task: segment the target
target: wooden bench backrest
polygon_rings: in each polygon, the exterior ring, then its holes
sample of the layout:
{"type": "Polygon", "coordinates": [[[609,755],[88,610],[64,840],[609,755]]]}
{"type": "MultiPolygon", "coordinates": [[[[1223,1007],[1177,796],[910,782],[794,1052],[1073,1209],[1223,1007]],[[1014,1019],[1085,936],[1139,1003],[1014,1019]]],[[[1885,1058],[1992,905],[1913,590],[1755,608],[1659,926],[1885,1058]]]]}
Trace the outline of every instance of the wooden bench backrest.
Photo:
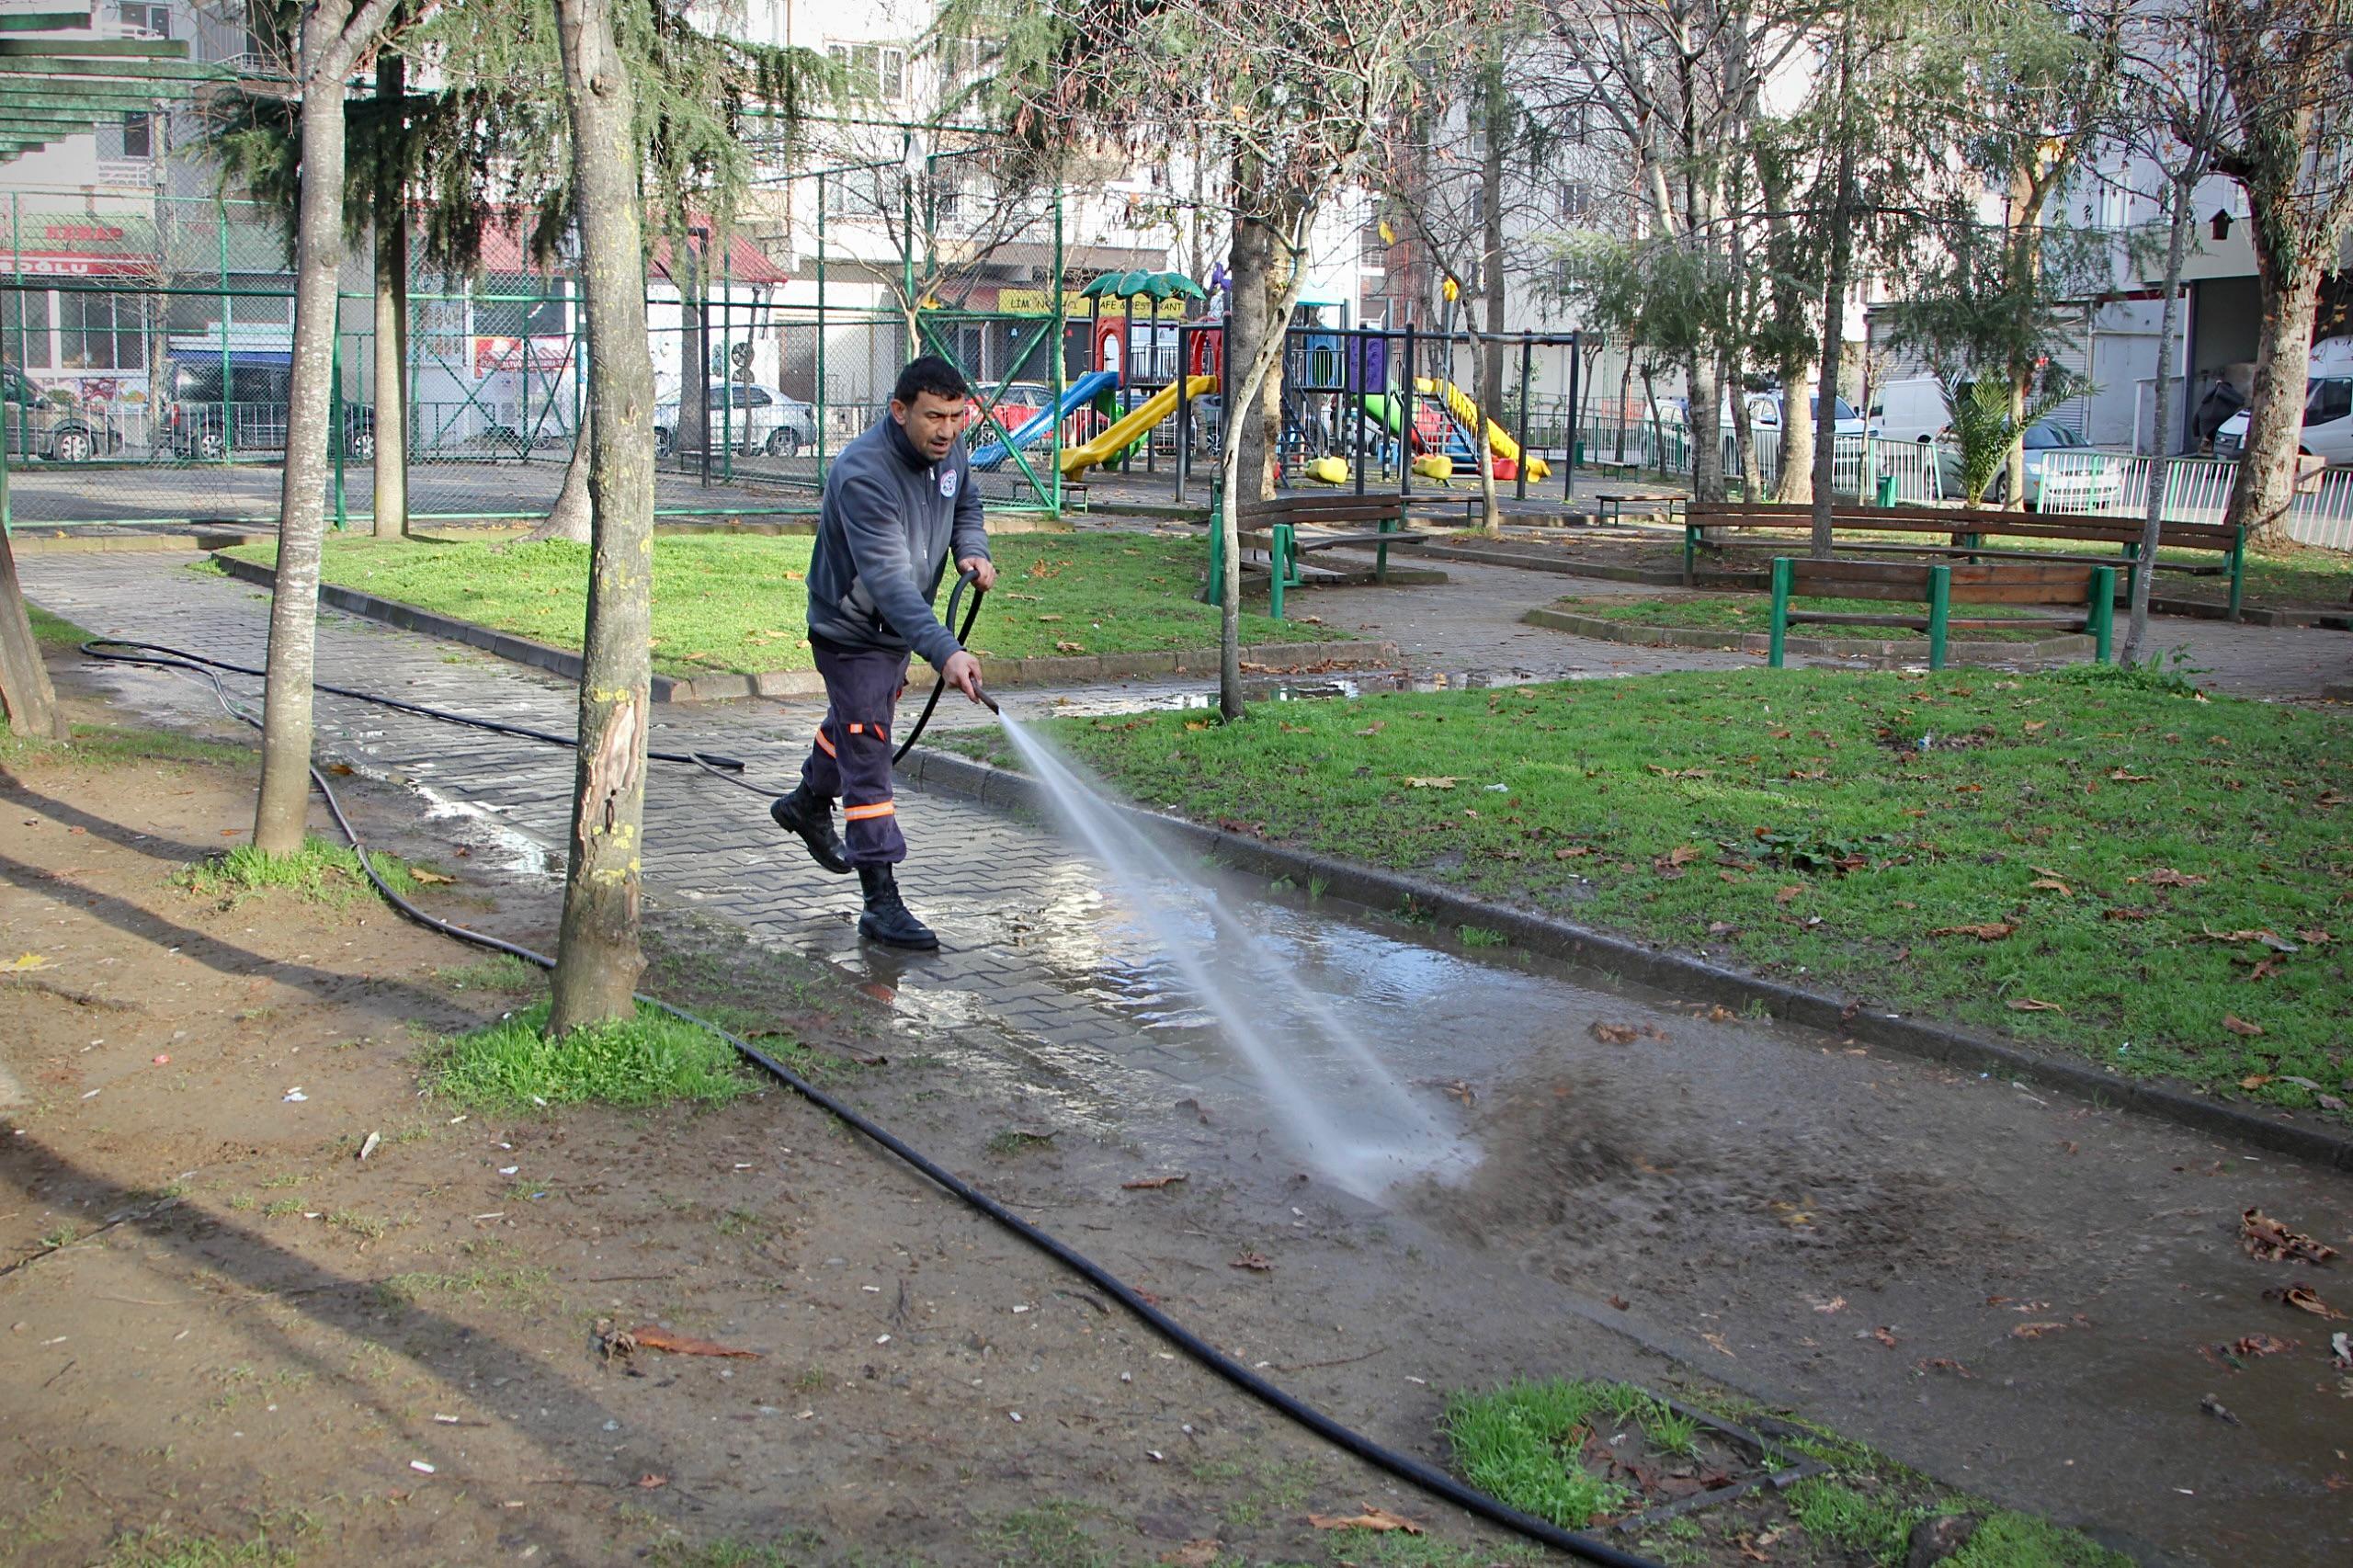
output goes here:
{"type": "MultiPolygon", "coordinates": [[[[1867,530],[1944,535],[1960,534],[2086,542],[2132,543],[2142,539],[2143,524],[2131,518],[2022,514],[1991,509],[1891,509],[1839,505],[1833,507],[1833,532],[1867,530]]],[[[1811,525],[1811,507],[1796,505],[1694,502],[1686,510],[1689,526],[1739,528],[1803,528],[1811,525]]],[[[2161,548],[2212,550],[2228,553],[2238,546],[2238,529],[2215,525],[2165,523],[2160,529],[2161,548]]]]}
{"type": "Polygon", "coordinates": [[[1362,522],[1404,516],[1406,500],[1393,493],[1356,495],[1343,492],[1326,495],[1302,494],[1242,503],[1239,517],[1254,523],[1362,522]]]}
{"type": "MultiPolygon", "coordinates": [[[[1950,601],[1973,604],[2081,605],[2090,597],[2094,572],[2103,569],[2097,563],[2038,562],[1978,562],[1947,566],[1950,601]]],[[[1791,558],[1794,594],[1803,597],[1927,602],[1933,566],[1915,563],[1791,558]]]]}

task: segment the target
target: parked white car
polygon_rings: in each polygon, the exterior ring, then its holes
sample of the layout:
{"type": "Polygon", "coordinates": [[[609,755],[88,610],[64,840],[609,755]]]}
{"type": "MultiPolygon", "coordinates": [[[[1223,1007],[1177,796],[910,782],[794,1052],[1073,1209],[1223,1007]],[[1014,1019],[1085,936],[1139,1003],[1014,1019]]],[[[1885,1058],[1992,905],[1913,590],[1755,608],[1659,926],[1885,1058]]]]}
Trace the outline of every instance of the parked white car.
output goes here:
{"type": "MultiPolygon", "coordinates": [[[[1779,392],[1747,394],[1747,404],[1752,426],[1758,429],[1779,429],[1782,423],[1783,398],[1779,392]]],[[[1836,434],[1839,436],[1862,436],[1865,432],[1865,422],[1850,403],[1839,395],[1834,409],[1836,434]]],[[[1818,392],[1809,392],[1806,417],[1811,422],[1819,416],[1818,392]]],[[[1729,406],[1727,403],[1723,426],[1730,427],[1729,406]]]]}
{"type": "MultiPolygon", "coordinates": [[[[2308,369],[2308,387],[2300,441],[2301,451],[2331,465],[2353,463],[2353,340],[2339,338],[2316,346],[2308,369]]],[[[2223,423],[2215,435],[2213,448],[2216,457],[2234,459],[2243,453],[2249,430],[2251,411],[2242,410],[2223,423]]]]}
{"type": "MultiPolygon", "coordinates": [[[[816,443],[816,416],[813,407],[772,387],[738,381],[731,386],[714,383],[709,390],[708,438],[715,451],[722,440],[742,454],[793,459],[816,443]]],[[[680,402],[675,395],[655,407],[654,417],[656,457],[667,458],[675,449],[680,402]]]]}
{"type": "MultiPolygon", "coordinates": [[[[2029,508],[2079,513],[2109,511],[2122,503],[2126,477],[2121,460],[2090,447],[2075,430],[2046,419],[2029,426],[2023,437],[2025,503],[2029,508]]],[[[1940,491],[1951,498],[1962,495],[1959,448],[1941,442],[1937,446],[1940,491]]],[[[2007,501],[2007,466],[1996,472],[1984,498],[1988,504],[2000,505],[2007,501]]]]}

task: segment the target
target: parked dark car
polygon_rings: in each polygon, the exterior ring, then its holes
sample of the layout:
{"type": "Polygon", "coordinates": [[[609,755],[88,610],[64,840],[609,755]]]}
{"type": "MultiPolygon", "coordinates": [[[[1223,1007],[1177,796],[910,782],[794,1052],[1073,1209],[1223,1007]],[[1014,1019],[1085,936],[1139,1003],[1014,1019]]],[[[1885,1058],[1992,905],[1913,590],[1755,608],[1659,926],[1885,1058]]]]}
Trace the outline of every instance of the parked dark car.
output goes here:
{"type": "MultiPolygon", "coordinates": [[[[182,358],[171,365],[157,440],[176,457],[217,460],[226,454],[282,453],[285,448],[290,400],[290,367],[284,365],[209,358],[182,358]],[[225,369],[227,397],[222,396],[225,369]]],[[[375,445],[372,405],[347,398],[344,404],[345,457],[349,462],[371,462],[375,445]]]]}
{"type": "Polygon", "coordinates": [[[5,439],[7,455],[13,459],[29,456],[64,463],[80,463],[117,451],[121,445],[120,434],[102,412],[57,403],[28,381],[15,366],[0,367],[0,397],[5,397],[5,439]]]}

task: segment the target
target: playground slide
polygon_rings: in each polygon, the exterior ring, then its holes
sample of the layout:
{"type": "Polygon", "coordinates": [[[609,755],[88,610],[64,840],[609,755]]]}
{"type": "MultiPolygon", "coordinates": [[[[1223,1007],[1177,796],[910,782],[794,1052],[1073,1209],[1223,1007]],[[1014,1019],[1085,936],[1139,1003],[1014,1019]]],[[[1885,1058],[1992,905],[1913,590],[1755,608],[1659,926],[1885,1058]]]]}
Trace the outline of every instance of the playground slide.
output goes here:
{"type": "MultiPolygon", "coordinates": [[[[1174,382],[1131,410],[1088,443],[1063,451],[1059,464],[1064,478],[1076,478],[1088,468],[1109,461],[1176,411],[1178,393],[1174,382]]],[[[1185,395],[1188,400],[1218,392],[1220,386],[1218,376],[1195,374],[1185,382],[1185,395]]]]}
{"type": "MultiPolygon", "coordinates": [[[[1451,382],[1415,378],[1415,390],[1423,394],[1441,396],[1453,415],[1470,428],[1483,426],[1487,447],[1495,457],[1517,462],[1521,455],[1518,443],[1494,421],[1484,419],[1476,403],[1451,382]]],[[[1526,461],[1526,472],[1531,480],[1541,481],[1550,475],[1549,464],[1543,459],[1531,457],[1526,461]]]]}
{"type": "Polygon", "coordinates": [[[1374,393],[1362,395],[1358,402],[1368,415],[1393,435],[1400,434],[1401,416],[1397,401],[1382,394],[1374,393]]]}
{"type": "Polygon", "coordinates": [[[1009,440],[994,441],[972,451],[970,463],[975,470],[993,471],[1008,460],[1012,450],[1043,437],[1055,423],[1099,395],[1117,388],[1117,371],[1099,370],[1084,375],[1068,387],[1059,407],[1052,411],[1040,409],[1010,434],[1009,440]]]}

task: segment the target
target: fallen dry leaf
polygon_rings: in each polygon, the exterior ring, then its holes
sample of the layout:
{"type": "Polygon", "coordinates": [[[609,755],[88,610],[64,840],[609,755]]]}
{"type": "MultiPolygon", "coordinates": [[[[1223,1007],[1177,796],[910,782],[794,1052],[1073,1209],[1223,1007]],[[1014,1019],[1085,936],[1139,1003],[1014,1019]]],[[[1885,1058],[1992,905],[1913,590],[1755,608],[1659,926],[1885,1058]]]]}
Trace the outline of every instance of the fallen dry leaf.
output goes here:
{"type": "Polygon", "coordinates": [[[638,1488],[651,1491],[668,1485],[668,1477],[658,1473],[649,1472],[641,1476],[636,1484],[638,1488]]]}
{"type": "Polygon", "coordinates": [[[1222,1543],[1213,1539],[1199,1539],[1184,1542],[1162,1555],[1157,1561],[1169,1568],[1211,1568],[1222,1551],[1222,1543]]]}
{"type": "Polygon", "coordinates": [[[1930,1370],[1946,1371],[1965,1380],[1973,1380],[1974,1376],[1964,1365],[1954,1358],[1947,1357],[1927,1358],[1915,1364],[1917,1369],[1926,1371],[1930,1370]]]}
{"type": "Polygon", "coordinates": [[[1931,937],[1952,936],[1970,936],[1986,942],[2000,940],[2014,933],[2018,926],[2013,922],[1987,922],[1931,929],[1927,934],[1931,937]]]}
{"type": "Polygon", "coordinates": [[[2329,1320],[2343,1320],[2347,1315],[2333,1309],[2309,1286],[2301,1282],[2290,1286],[2268,1290],[2264,1292],[2266,1298],[2279,1301],[2284,1305],[2329,1320]]]}
{"type": "Polygon", "coordinates": [[[2313,946],[2325,945],[2333,940],[2331,933],[2322,928],[2298,928],[2297,935],[2305,942],[2313,946]]]}
{"type": "Polygon", "coordinates": [[[1664,1042],[1669,1039],[1667,1034],[1654,1026],[1647,1024],[1636,1025],[1611,1024],[1597,1020],[1589,1027],[1594,1039],[1603,1043],[1618,1045],[1629,1044],[1640,1039],[1647,1039],[1664,1042]]]}
{"type": "Polygon", "coordinates": [[[1719,1003],[1711,1006],[1699,1016],[1702,1020],[1717,1023],[1727,1023],[1736,1021],[1737,1015],[1719,1003]]]}
{"type": "Polygon", "coordinates": [[[2234,1015],[2226,1014],[2222,1021],[2222,1027],[2232,1033],[2247,1038],[2262,1037],[2267,1031],[2262,1026],[2242,1019],[2234,1015]]]}
{"type": "Polygon", "coordinates": [[[12,972],[19,972],[41,969],[51,966],[51,960],[43,955],[27,951],[5,966],[0,966],[12,972]]]}
{"type": "Polygon", "coordinates": [[[2026,1339],[2038,1339],[2047,1334],[2060,1331],[2070,1325],[2057,1322],[2029,1322],[2015,1324],[2009,1332],[2008,1337],[2026,1339]]]}
{"type": "Polygon", "coordinates": [[[1898,1342],[1890,1326],[1882,1325],[1873,1329],[1870,1336],[1890,1349],[1896,1347],[1898,1342]]]}
{"type": "Polygon", "coordinates": [[[631,1331],[628,1336],[638,1347],[691,1356],[739,1358],[761,1358],[761,1352],[732,1347],[692,1336],[676,1334],[655,1326],[648,1325],[631,1331]]]}
{"type": "Polygon", "coordinates": [[[1712,1348],[1730,1358],[1738,1358],[1734,1352],[1731,1350],[1718,1334],[1702,1332],[1699,1336],[1712,1348]]]}
{"type": "Polygon", "coordinates": [[[2026,1011],[2043,1011],[2064,1012],[2061,1006],[2031,998],[2016,998],[2007,1002],[2006,1006],[2010,1010],[2026,1011]]]}
{"type": "Polygon", "coordinates": [[[2113,921],[2141,921],[2150,918],[2152,913],[2147,909],[2136,907],[2118,907],[2105,910],[2103,918],[2113,921]]]}
{"type": "Polygon", "coordinates": [[[1071,641],[1058,640],[1054,645],[1057,652],[1068,654],[1084,654],[1086,651],[1083,644],[1071,641]]]}
{"type": "Polygon", "coordinates": [[[1775,903],[1785,906],[1806,891],[1802,884],[1793,884],[1780,887],[1775,892],[1775,903]]]}
{"type": "Polygon", "coordinates": [[[1401,1532],[1415,1536],[1425,1534],[1424,1528],[1412,1520],[1369,1504],[1360,1504],[1360,1512],[1354,1516],[1331,1516],[1310,1514],[1307,1518],[1313,1528],[1321,1530],[1361,1529],[1377,1532],[1401,1532]]]}
{"type": "Polygon", "coordinates": [[[2311,1237],[2290,1230],[2255,1207],[2243,1210],[2241,1237],[2244,1247],[2251,1256],[2267,1261],[2286,1261],[2297,1259],[2323,1265],[2337,1256],[2335,1249],[2311,1237]]]}
{"type": "Polygon", "coordinates": [[[2030,889],[2054,892],[2063,896],[2073,898],[2073,889],[2065,882],[2054,877],[2046,877],[2037,879],[2030,882],[2030,889]]]}
{"type": "Polygon", "coordinates": [[[2244,1336],[2225,1347],[2230,1353],[2246,1358],[2253,1358],[2290,1351],[2297,1347],[2298,1342],[2280,1338],[2266,1333],[2257,1333],[2244,1336]]]}
{"type": "Polygon", "coordinates": [[[2171,868],[2161,867],[2150,871],[2143,880],[2150,886],[2188,888],[2205,885],[2208,880],[2203,876],[2186,874],[2171,868]]]}
{"type": "Polygon", "coordinates": [[[1842,1295],[1834,1297],[1826,1301],[1814,1301],[1811,1302],[1813,1311],[1819,1313],[1827,1314],[1835,1313],[1844,1309],[1847,1304],[1846,1299],[1842,1295]]]}
{"type": "Polygon", "coordinates": [[[2133,774],[2120,767],[2111,770],[2108,777],[2111,781],[2131,782],[2144,782],[2153,780],[2154,776],[2133,774]]]}
{"type": "Polygon", "coordinates": [[[1369,737],[1379,733],[1385,728],[1385,721],[1381,721],[1353,732],[1358,737],[1369,737]]]}
{"type": "Polygon", "coordinates": [[[1459,781],[1457,778],[1449,776],[1427,777],[1409,777],[1403,778],[1402,781],[1408,789],[1422,789],[1452,790],[1459,781]]]}
{"type": "Polygon", "coordinates": [[[1262,1272],[1270,1271],[1274,1266],[1272,1261],[1260,1253],[1253,1251],[1241,1254],[1230,1263],[1229,1267],[1262,1272]]]}
{"type": "Polygon", "coordinates": [[[1687,845],[1676,846],[1665,858],[1668,864],[1678,867],[1686,865],[1700,858],[1705,852],[1698,847],[1687,845]]]}
{"type": "Polygon", "coordinates": [[[426,885],[438,885],[454,884],[456,878],[419,867],[411,866],[408,869],[410,877],[418,883],[426,885]]]}
{"type": "Polygon", "coordinates": [[[1188,1180],[1188,1173],[1176,1173],[1155,1176],[1138,1178],[1121,1184],[1123,1190],[1152,1190],[1163,1188],[1188,1180]]]}
{"type": "Polygon", "coordinates": [[[2048,721],[2032,721],[2026,722],[2023,726],[2024,732],[2030,734],[2037,733],[2048,726],[2048,721]]]}

